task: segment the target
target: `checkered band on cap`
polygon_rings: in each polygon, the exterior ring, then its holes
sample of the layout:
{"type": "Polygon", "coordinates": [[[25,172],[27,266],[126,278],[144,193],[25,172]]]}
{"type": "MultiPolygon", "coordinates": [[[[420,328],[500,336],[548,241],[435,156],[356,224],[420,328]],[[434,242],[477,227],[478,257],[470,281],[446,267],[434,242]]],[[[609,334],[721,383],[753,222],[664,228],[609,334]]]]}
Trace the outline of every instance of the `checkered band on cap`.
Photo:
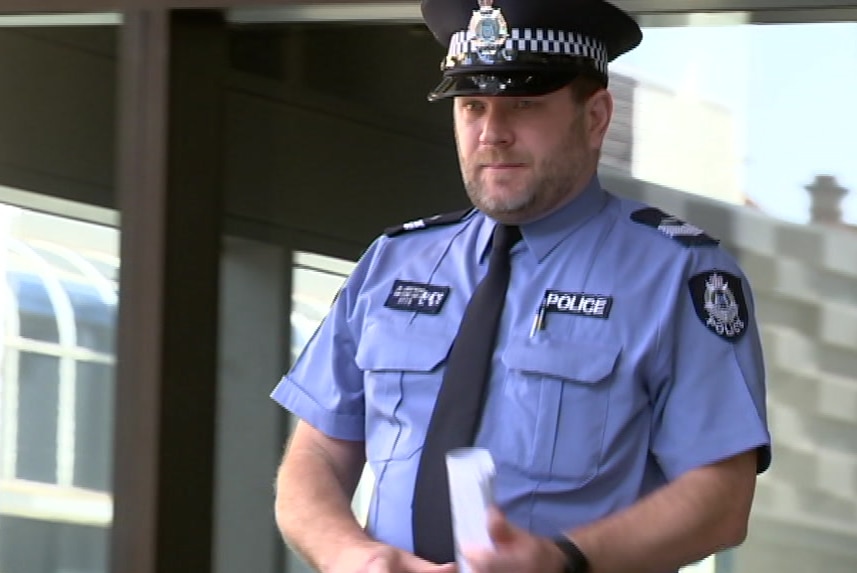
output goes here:
{"type": "MultiPolygon", "coordinates": [[[[527,52],[585,57],[594,61],[597,70],[606,74],[609,62],[606,46],[600,41],[577,33],[546,29],[522,29],[512,28],[505,45],[505,49],[527,52]]],[[[448,56],[454,58],[477,51],[471,40],[473,36],[472,31],[464,30],[453,34],[449,47],[448,56]]]]}

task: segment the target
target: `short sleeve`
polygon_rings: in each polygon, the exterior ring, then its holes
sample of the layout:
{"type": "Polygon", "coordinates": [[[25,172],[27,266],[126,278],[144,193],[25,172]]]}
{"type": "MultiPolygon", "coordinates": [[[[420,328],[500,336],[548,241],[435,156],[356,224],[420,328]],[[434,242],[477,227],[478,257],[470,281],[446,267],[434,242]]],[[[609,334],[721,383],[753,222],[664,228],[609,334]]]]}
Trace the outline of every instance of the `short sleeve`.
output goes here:
{"type": "Polygon", "coordinates": [[[769,467],[771,454],[765,402],[765,371],[758,324],[756,320],[751,287],[742,271],[727,255],[718,249],[691,256],[673,278],[674,302],[662,317],[659,356],[663,360],[653,388],[654,419],[651,449],[668,479],[673,479],[690,470],[754,450],[758,453],[757,471],[761,473],[769,467]]]}
{"type": "Polygon", "coordinates": [[[315,332],[288,373],[283,377],[270,395],[277,403],[320,431],[334,438],[356,441],[365,440],[363,373],[355,363],[358,329],[354,326],[357,303],[363,279],[372,260],[373,245],[362,258],[335,298],[329,313],[315,332]]]}

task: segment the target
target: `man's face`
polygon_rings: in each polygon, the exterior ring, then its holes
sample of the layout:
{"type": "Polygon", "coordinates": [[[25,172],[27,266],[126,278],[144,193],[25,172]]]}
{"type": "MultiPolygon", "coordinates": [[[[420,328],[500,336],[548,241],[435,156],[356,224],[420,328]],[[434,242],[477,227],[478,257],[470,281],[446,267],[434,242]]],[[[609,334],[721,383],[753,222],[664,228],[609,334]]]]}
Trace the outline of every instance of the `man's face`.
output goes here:
{"type": "Polygon", "coordinates": [[[603,135],[597,112],[593,114],[592,105],[607,105],[607,122],[612,106],[608,94],[602,90],[584,104],[577,103],[567,87],[543,96],[505,97],[462,96],[456,98],[454,104],[455,134],[463,179],[470,200],[477,208],[498,221],[516,224],[537,219],[565,204],[581,191],[594,172],[603,135]]]}

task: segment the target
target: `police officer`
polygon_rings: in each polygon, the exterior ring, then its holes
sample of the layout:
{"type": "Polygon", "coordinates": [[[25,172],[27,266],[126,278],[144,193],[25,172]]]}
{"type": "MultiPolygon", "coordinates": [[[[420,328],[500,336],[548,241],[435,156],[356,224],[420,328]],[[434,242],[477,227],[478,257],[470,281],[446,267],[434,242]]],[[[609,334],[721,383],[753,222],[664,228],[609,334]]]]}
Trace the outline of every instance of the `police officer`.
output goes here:
{"type": "Polygon", "coordinates": [[[616,197],[602,188],[597,175],[598,158],[613,109],[607,86],[607,63],[637,45],[643,36],[633,19],[604,0],[424,0],[421,7],[428,26],[447,51],[441,84],[428,95],[431,100],[453,98],[455,133],[463,179],[473,210],[433,217],[392,228],[373,242],[342,289],[329,314],[292,369],[274,389],[273,398],[300,418],[277,477],[276,520],[286,540],[315,568],[326,573],[349,573],[357,571],[451,573],[455,564],[415,553],[412,507],[422,451],[462,316],[495,251],[492,236],[497,225],[515,226],[522,238],[510,248],[510,275],[494,344],[475,444],[489,449],[496,463],[495,505],[489,521],[493,550],[464,551],[467,564],[478,573],[634,573],[666,573],[744,540],[756,478],[770,463],[762,354],[750,287],[738,264],[706,233],[655,208],[616,197]],[[365,531],[355,520],[348,505],[366,459],[376,479],[365,531]]]}

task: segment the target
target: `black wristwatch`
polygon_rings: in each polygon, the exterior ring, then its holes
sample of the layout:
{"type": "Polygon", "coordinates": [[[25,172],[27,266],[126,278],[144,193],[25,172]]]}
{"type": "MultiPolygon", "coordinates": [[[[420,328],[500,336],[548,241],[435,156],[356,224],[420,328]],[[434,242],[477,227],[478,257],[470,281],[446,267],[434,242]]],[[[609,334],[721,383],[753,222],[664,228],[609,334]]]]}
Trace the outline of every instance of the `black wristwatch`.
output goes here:
{"type": "Polygon", "coordinates": [[[563,573],[589,573],[589,563],[587,558],[572,540],[564,536],[553,539],[556,546],[562,551],[565,556],[566,561],[564,566],[563,573]]]}

